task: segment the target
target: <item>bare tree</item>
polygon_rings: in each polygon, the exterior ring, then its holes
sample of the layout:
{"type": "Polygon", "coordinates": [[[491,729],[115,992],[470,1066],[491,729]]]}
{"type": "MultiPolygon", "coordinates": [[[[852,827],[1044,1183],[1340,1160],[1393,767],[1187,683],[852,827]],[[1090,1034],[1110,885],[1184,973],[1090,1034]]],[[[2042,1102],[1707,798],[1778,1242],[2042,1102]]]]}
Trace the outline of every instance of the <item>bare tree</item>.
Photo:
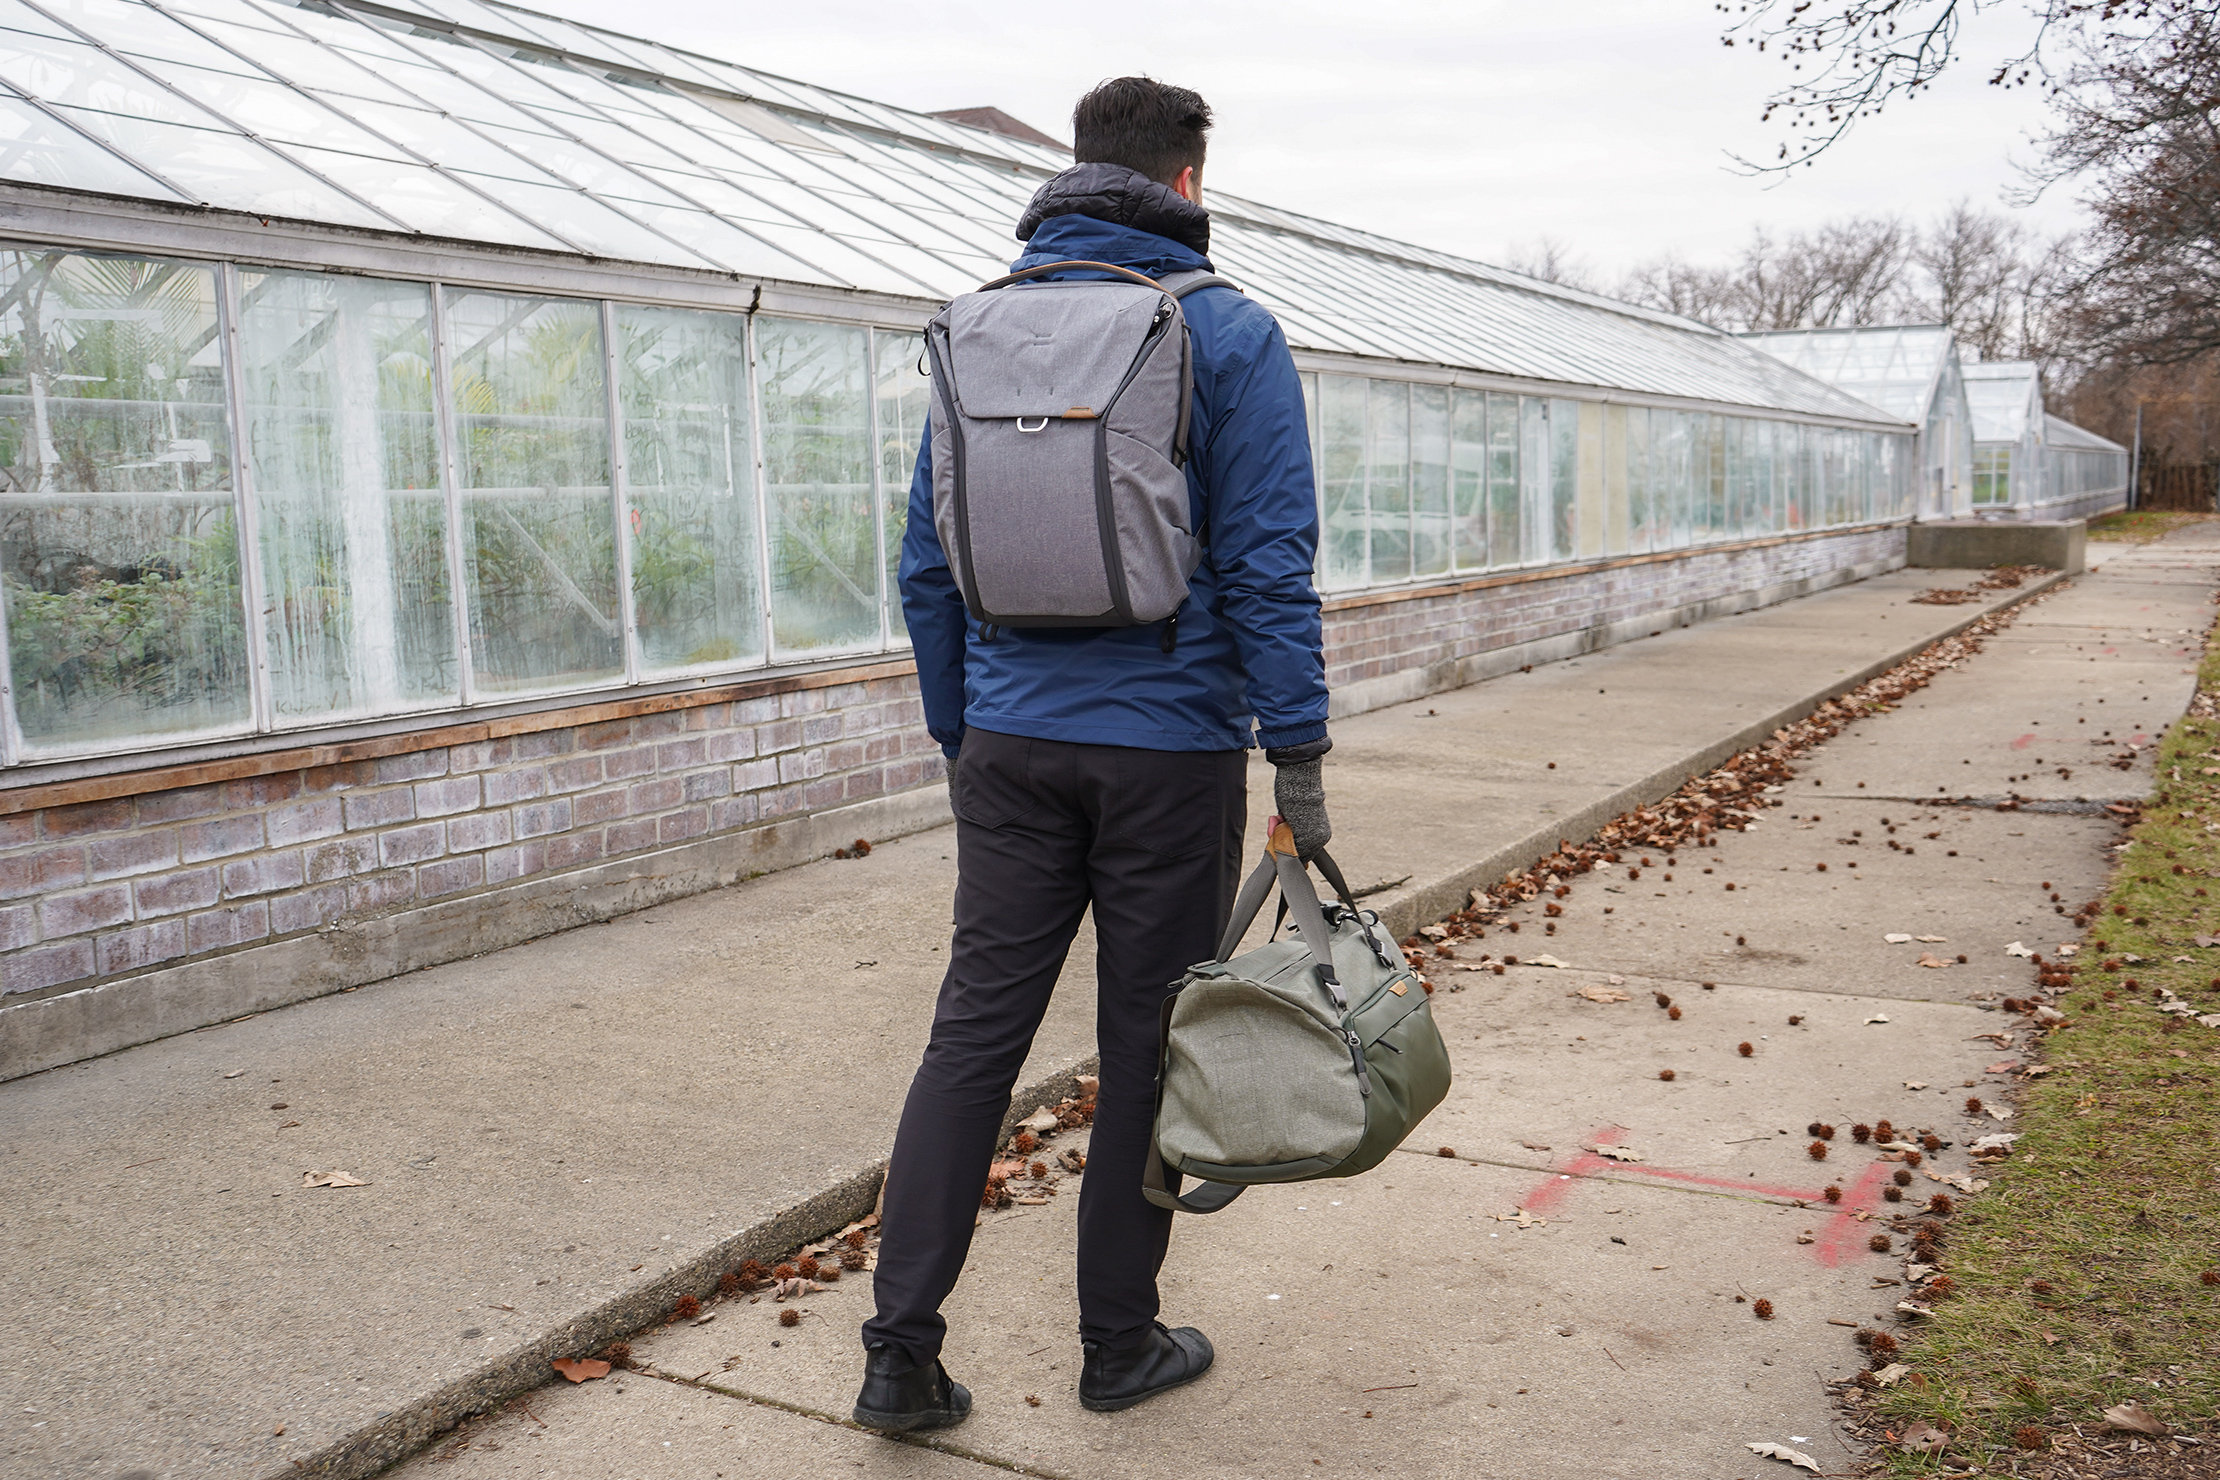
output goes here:
{"type": "Polygon", "coordinates": [[[1728,324],[1737,320],[1739,302],[1732,268],[1688,263],[1671,254],[1635,268],[1614,291],[1615,297],[1711,324],[1728,324]]]}
{"type": "Polygon", "coordinates": [[[1597,291],[1594,269],[1587,259],[1577,256],[1569,244],[1547,234],[1512,248],[1507,261],[1502,265],[1512,271],[1547,282],[1586,291],[1597,291]]]}
{"type": "Polygon", "coordinates": [[[1692,265],[1670,256],[1634,269],[1616,290],[1619,297],[1738,330],[1779,329],[1887,322],[1901,280],[1910,236],[1902,221],[1888,217],[1852,217],[1778,239],[1758,228],[1733,264],[1722,268],[1692,265]]]}
{"type": "Polygon", "coordinates": [[[1912,245],[1909,256],[1915,272],[1905,299],[1909,318],[1951,325],[1961,345],[1987,360],[2014,357],[2027,342],[2027,300],[2033,277],[2026,228],[2006,217],[1977,210],[1965,199],[1949,207],[1912,245]]]}

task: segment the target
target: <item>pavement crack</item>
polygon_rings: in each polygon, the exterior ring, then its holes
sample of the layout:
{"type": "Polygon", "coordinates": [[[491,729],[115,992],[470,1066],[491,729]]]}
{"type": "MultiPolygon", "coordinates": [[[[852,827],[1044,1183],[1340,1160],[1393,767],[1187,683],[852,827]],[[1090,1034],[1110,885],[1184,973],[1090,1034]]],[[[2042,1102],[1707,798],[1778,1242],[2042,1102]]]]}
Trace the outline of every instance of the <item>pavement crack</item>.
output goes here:
{"type": "Polygon", "coordinates": [[[897,1435],[866,1428],[851,1419],[819,1409],[716,1382],[682,1377],[652,1368],[632,1368],[634,1375],[771,1409],[829,1426],[871,1436],[888,1442],[941,1453],[1037,1480],[1077,1480],[1068,1473],[1041,1468],[926,1435],[897,1435]]]}
{"type": "MultiPolygon", "coordinates": [[[[1698,1187],[1634,1176],[1563,1170],[1559,1167],[1473,1156],[1459,1155],[1453,1159],[1470,1164],[1563,1177],[1578,1181],[1601,1182],[1630,1187],[1681,1193],[1686,1195],[1757,1203],[1786,1208],[1808,1206],[1808,1202],[1757,1193],[1698,1187]]],[[[1402,1146],[1396,1151],[1432,1160],[1441,1159],[1439,1154],[1402,1146]]]]}

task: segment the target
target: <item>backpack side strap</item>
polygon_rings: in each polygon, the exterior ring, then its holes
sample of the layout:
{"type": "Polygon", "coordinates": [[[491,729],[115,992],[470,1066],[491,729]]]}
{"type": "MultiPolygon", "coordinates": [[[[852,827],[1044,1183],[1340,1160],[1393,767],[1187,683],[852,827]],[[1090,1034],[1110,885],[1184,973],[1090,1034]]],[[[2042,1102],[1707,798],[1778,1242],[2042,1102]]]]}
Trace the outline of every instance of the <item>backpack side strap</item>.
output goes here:
{"type": "Polygon", "coordinates": [[[1182,299],[1199,290],[1210,287],[1225,287],[1237,292],[1242,291],[1235,283],[1215,273],[1196,270],[1166,275],[1156,280],[1157,285],[1176,299],[1182,299]]]}

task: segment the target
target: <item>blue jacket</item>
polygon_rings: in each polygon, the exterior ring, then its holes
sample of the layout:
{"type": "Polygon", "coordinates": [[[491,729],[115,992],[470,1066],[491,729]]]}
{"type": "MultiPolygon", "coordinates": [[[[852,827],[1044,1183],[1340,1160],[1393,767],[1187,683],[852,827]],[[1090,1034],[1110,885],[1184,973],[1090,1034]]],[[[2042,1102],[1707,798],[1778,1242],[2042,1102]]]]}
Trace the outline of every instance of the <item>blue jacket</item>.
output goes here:
{"type": "MultiPolygon", "coordinates": [[[[1189,295],[1182,305],[1191,336],[1195,391],[1188,482],[1195,529],[1204,533],[1205,551],[1178,614],[1176,650],[1161,652],[1162,626],[1097,629],[999,629],[990,642],[969,616],[934,527],[928,433],[915,470],[900,563],[900,583],[929,732],[953,758],[968,724],[1011,735],[1166,751],[1202,751],[1299,745],[1325,737],[1327,713],[1319,602],[1311,580],[1318,532],[1308,425],[1301,385],[1281,330],[1267,309],[1231,289],[1211,287],[1189,295]]],[[[1066,259],[1096,259],[1153,276],[1212,267],[1201,251],[1134,225],[1068,212],[1050,216],[1034,231],[1013,269],[1066,259]]]]}

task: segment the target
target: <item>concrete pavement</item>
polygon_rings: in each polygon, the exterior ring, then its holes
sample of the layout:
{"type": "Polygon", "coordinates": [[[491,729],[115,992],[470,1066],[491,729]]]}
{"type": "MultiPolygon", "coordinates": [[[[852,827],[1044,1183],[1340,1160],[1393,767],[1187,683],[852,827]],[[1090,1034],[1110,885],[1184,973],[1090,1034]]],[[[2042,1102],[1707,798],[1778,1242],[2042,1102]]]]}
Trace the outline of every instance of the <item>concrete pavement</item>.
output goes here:
{"type": "MultiPolygon", "coordinates": [[[[11,1364],[0,1471],[99,1475],[368,1473],[473,1407],[638,1324],[746,1253],[776,1253],[866,1207],[939,975],[949,877],[945,833],[930,833],[577,932],[1,1086],[8,1173],[0,1331],[41,1362],[11,1364]],[[302,1172],[337,1169],[369,1185],[303,1189],[302,1172]]],[[[1780,1099],[1836,1069],[1768,1056],[1668,1087],[1606,1064],[1590,1020],[1653,1033],[1645,1006],[1562,999],[1566,974],[1525,970],[1440,1002],[1460,1059],[1460,1097],[1437,1118],[1459,1159],[1424,1158],[1349,1185],[1321,1246],[1361,1255],[1378,1287],[1282,1277],[1247,1310],[1258,1252],[1293,1239],[1312,1199],[1277,1191],[1185,1228],[1171,1276],[1227,1354],[1221,1380],[1302,1397],[1229,1451],[1216,1401],[1194,1410],[1220,1466],[1350,1456],[1376,1428],[1312,1455],[1297,1419],[1347,1378],[1320,1333],[1372,1319],[1419,1343],[1427,1309],[1465,1323],[1425,1338],[1477,1357],[1508,1342],[1497,1305],[1464,1308],[1438,1291],[1536,1290],[1535,1321],[1590,1328],[1630,1301],[1656,1306],[1657,1364],[1690,1371],[1723,1273],[1797,1210],[1738,1197],[1709,1229],[1721,1263],[1694,1251],[1651,1260],[1681,1270],[1664,1301],[1631,1265],[1600,1286],[1549,1255],[1609,1220],[1671,1233],[1690,1194],[1632,1177],[1616,1214],[1573,1212],[1546,1228],[1493,1224],[1504,1198],[1528,1194],[1603,1123],[1656,1114],[1655,1162],[1796,1190],[1793,1145],[1723,1151],[1664,1110],[1774,1131],[1802,1125],[1780,1099]],[[1293,1331],[1319,1336],[1312,1359],[1236,1368],[1236,1347],[1273,1354],[1293,1331]],[[1535,1252],[1531,1264],[1480,1265],[1508,1239],[1535,1252]]],[[[1922,586],[1966,584],[1963,572],[1910,571],[1338,724],[1331,788],[1343,852],[1359,875],[1412,880],[1382,897],[1405,929],[1445,897],[1671,783],[1984,608],[1908,605],[1922,586]]],[[[1858,938],[1873,921],[1936,905],[1942,883],[1909,873],[1897,904],[1867,878],[1847,898],[1771,895],[1751,947],[1805,958],[1726,974],[1705,1010],[1759,1025],[1793,992],[1840,998],[1952,995],[1858,938]]],[[[986,1397],[1001,1374],[1045,1401],[1024,1420],[1049,1425],[1069,1404],[1038,1364],[1071,1369],[1064,1200],[989,1221],[961,1371],[986,1397]]],[[[729,1474],[952,1464],[811,1422],[846,1405],[867,1282],[851,1277],[747,1390],[790,1407],[741,1404],[729,1474]]],[[[2088,705],[2179,711],[2143,629],[2188,627],[2210,582],[2210,545],[2095,554],[2104,569],[2036,610],[2103,599],[2052,637],[2065,645],[2141,621],[2135,653],[2089,664],[2088,705]]],[[[1716,966],[1710,894],[1669,895],[1642,933],[1589,909],[1598,881],[1584,881],[1553,950],[1577,965],[1677,982],[1716,966]]],[[[574,1422],[566,1473],[656,1474],[597,1441],[599,1404],[672,1399],[652,1377],[530,1397],[533,1432],[574,1422]]],[[[1958,1068],[1943,1032],[1825,1034],[1807,1032],[1861,1092],[1958,1068]]],[[[1630,1426],[1598,1418],[1592,1394],[1630,1388],[1644,1358],[1619,1349],[1575,1404],[1574,1340],[1536,1328],[1518,1360],[1554,1381],[1568,1441],[1630,1426]]],[[[983,1413],[964,1441],[1019,1446],[991,1461],[1081,1474],[1085,1455],[1141,1457],[1106,1430],[1010,1430],[983,1413]]],[[[1027,1070],[1050,1085],[1088,1052],[1084,951],[1027,1070]]],[[[1499,1447],[1486,1404],[1540,1393],[1476,1396],[1439,1435],[1443,1463],[1499,1447]]],[[[2092,892],[2108,824],[2064,815],[2054,844],[2084,859],[2051,881],[2092,892]]],[[[2021,885],[1973,885],[1954,910],[1999,929],[2033,914],[2021,885]]],[[[1842,1273],[1792,1268],[1776,1282],[1783,1309],[1839,1301],[1842,1273]]],[[[1686,1390],[1686,1404],[1760,1391],[1769,1374],[1723,1374],[1686,1390]]],[[[1747,846],[1809,844],[1789,823],[1708,850],[1712,867],[1747,846]]],[[[2027,769],[2001,729],[1973,751],[2002,776],[2027,769]]],[[[2090,795],[2141,795],[2148,762],[2133,760],[2090,795]]],[[[2025,814],[1951,815],[1949,827],[2027,829],[2025,814]]],[[[653,1450],[681,1441],[634,1416],[619,1426],[653,1450]]],[[[1845,735],[1837,750],[1923,713],[1911,708],[1845,735]]],[[[669,1422],[694,1426],[708,1399],[688,1389],[669,1422]]],[[[2010,976],[1983,958],[1951,991],[2010,976]]],[[[1992,652],[1921,696],[1997,666],[1992,652]]],[[[1701,1052],[1693,1033],[1645,1052],[1701,1052]]],[[[1503,1434],[1535,1433],[1531,1403],[1503,1434]]],[[[726,1321],[659,1339],[728,1334],[726,1321]]]]}

